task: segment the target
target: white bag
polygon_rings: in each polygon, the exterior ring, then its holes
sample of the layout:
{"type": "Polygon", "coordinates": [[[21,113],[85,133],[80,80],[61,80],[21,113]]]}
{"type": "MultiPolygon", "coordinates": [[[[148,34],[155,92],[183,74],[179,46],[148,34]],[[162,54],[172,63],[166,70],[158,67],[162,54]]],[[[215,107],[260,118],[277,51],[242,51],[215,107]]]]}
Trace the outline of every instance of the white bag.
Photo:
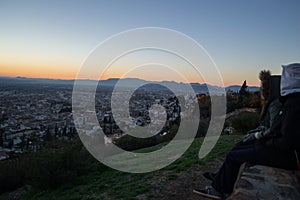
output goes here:
{"type": "Polygon", "coordinates": [[[300,92],[300,63],[295,63],[287,65],[282,65],[281,87],[281,96],[285,96],[289,94],[296,93],[300,92]]]}

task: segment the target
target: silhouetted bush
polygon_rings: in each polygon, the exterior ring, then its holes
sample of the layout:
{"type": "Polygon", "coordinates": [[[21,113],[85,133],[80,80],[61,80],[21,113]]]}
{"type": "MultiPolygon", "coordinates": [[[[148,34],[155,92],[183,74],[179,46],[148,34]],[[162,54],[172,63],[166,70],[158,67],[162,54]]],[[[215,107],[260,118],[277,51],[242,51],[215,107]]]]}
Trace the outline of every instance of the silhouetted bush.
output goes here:
{"type": "Polygon", "coordinates": [[[36,189],[49,189],[56,188],[64,184],[72,181],[75,177],[100,169],[104,170],[106,167],[93,158],[85,148],[79,142],[74,144],[68,144],[57,149],[50,150],[45,150],[41,152],[35,153],[31,159],[31,166],[26,173],[26,181],[36,189]]]}
{"type": "Polygon", "coordinates": [[[108,169],[106,166],[95,160],[83,146],[80,141],[73,143],[65,143],[54,145],[58,148],[46,149],[37,152],[33,152],[20,156],[18,159],[5,161],[0,163],[0,193],[10,192],[26,184],[31,185],[34,190],[54,189],[64,184],[72,182],[72,180],[78,176],[92,172],[96,170],[101,171],[108,169]]]}
{"type": "Polygon", "coordinates": [[[209,120],[208,119],[206,120],[200,120],[197,133],[196,137],[204,137],[206,135],[208,128],[209,124],[209,120]]]}
{"type": "Polygon", "coordinates": [[[156,136],[154,136],[146,138],[139,138],[128,135],[126,135],[114,141],[115,144],[119,147],[127,151],[131,151],[143,148],[154,146],[157,144],[158,144],[158,142],[156,138],[156,136]]]}
{"type": "Polygon", "coordinates": [[[10,161],[1,161],[0,164],[0,194],[7,192],[9,192],[15,190],[20,187],[25,183],[25,171],[26,169],[21,166],[19,160],[12,160],[10,161]]]}
{"type": "Polygon", "coordinates": [[[243,112],[238,115],[233,117],[230,119],[229,120],[231,125],[232,125],[236,132],[241,133],[245,133],[250,130],[253,129],[255,129],[259,124],[259,117],[258,113],[248,112],[243,112]]]}

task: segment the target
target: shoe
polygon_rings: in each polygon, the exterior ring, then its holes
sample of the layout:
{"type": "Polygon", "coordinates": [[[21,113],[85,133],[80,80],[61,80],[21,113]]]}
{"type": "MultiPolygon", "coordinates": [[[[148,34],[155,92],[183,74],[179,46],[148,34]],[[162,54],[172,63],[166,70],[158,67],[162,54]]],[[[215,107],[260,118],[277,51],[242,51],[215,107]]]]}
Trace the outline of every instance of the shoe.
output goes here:
{"type": "Polygon", "coordinates": [[[208,172],[206,172],[202,174],[206,179],[213,181],[216,176],[216,173],[208,172]]]}
{"type": "Polygon", "coordinates": [[[211,199],[215,199],[219,200],[223,199],[223,195],[212,187],[213,186],[206,186],[205,189],[201,189],[201,190],[194,189],[193,192],[204,197],[210,198],[211,199]]]}

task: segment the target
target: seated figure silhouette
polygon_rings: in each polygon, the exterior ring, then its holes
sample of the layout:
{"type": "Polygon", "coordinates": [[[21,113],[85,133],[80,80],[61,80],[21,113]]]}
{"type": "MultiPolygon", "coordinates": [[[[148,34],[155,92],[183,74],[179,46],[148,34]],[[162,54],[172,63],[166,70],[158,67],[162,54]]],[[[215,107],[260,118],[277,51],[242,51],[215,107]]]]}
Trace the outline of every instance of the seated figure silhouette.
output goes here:
{"type": "MultiPolygon", "coordinates": [[[[300,128],[300,119],[299,115],[300,111],[300,64],[296,63],[293,64],[282,66],[282,71],[279,102],[280,101],[282,105],[278,112],[274,105],[276,104],[277,98],[273,100],[267,100],[262,113],[262,123],[269,118],[270,127],[265,129],[251,132],[227,154],[225,161],[217,173],[212,178],[213,180],[211,185],[199,190],[195,189],[194,192],[203,196],[215,199],[221,199],[232,193],[234,184],[237,178],[240,167],[243,163],[248,162],[256,165],[262,165],[290,170],[297,170],[298,154],[300,151],[300,136],[299,132],[300,128]],[[273,108],[275,108],[274,113],[278,113],[278,114],[273,115],[273,108]]],[[[267,98],[271,99],[272,93],[270,89],[270,96],[267,98]]],[[[272,75],[269,83],[272,85],[272,75]]]]}

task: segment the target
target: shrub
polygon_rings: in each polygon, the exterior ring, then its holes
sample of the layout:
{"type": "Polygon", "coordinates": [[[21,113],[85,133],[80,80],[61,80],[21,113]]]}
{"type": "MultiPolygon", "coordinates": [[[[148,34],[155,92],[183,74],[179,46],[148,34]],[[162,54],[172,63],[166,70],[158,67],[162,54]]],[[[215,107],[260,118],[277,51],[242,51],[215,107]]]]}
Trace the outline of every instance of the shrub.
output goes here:
{"type": "Polygon", "coordinates": [[[26,175],[26,181],[36,189],[51,189],[56,188],[64,184],[72,181],[76,177],[80,175],[85,174],[98,169],[105,169],[106,167],[93,158],[82,145],[79,141],[78,143],[64,145],[57,149],[47,150],[42,151],[34,154],[29,158],[31,167],[27,170],[26,175]]]}
{"type": "Polygon", "coordinates": [[[25,182],[25,168],[22,166],[21,166],[19,161],[17,160],[10,160],[6,161],[1,161],[0,164],[0,194],[7,192],[13,191],[17,189],[22,186],[25,182]]]}
{"type": "Polygon", "coordinates": [[[153,136],[148,138],[139,138],[128,135],[126,135],[114,141],[115,144],[119,147],[127,151],[131,151],[139,149],[153,146],[157,144],[158,143],[156,137],[157,136],[153,136]]]}
{"type": "Polygon", "coordinates": [[[83,146],[80,141],[73,143],[64,143],[56,145],[56,148],[49,148],[36,152],[27,153],[14,160],[10,160],[0,163],[0,193],[3,193],[12,191],[27,184],[32,186],[33,190],[53,189],[59,187],[64,184],[72,182],[75,177],[98,170],[104,171],[109,168],[95,160],[83,146]]]}
{"type": "Polygon", "coordinates": [[[207,119],[205,120],[200,120],[199,123],[198,129],[196,137],[204,137],[206,135],[208,128],[209,124],[209,120],[207,119]]]}
{"type": "Polygon", "coordinates": [[[236,132],[237,131],[239,133],[245,133],[250,130],[253,129],[255,129],[259,124],[259,116],[257,113],[249,112],[243,112],[238,115],[231,118],[229,120],[236,132]]]}

